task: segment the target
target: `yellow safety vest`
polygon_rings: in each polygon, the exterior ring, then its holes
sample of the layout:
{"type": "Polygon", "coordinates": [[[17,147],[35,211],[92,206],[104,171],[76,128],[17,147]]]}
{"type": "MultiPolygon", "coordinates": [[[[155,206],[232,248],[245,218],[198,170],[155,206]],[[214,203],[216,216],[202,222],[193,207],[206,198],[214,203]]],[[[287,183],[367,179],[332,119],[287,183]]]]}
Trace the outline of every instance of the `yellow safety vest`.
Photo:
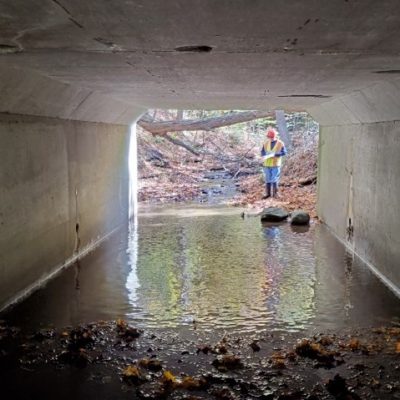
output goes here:
{"type": "MultiPolygon", "coordinates": [[[[284,145],[282,141],[278,140],[276,140],[276,142],[273,148],[271,146],[271,141],[268,141],[264,143],[264,149],[267,153],[272,151],[275,153],[279,153],[283,147],[284,145]]],[[[265,160],[264,159],[263,165],[266,167],[273,167],[277,166],[280,167],[282,163],[282,157],[272,157],[265,160]]]]}

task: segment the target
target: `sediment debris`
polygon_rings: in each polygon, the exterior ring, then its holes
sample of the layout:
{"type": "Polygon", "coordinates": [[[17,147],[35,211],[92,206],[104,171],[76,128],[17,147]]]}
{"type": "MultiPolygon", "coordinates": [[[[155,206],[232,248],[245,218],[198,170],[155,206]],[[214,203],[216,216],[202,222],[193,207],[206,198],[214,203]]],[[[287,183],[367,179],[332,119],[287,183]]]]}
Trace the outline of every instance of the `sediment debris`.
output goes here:
{"type": "Polygon", "coordinates": [[[30,393],[32,381],[26,378],[26,374],[35,373],[35,386],[43,384],[44,392],[48,381],[57,376],[68,376],[68,384],[82,376],[97,380],[99,397],[107,385],[114,385],[112,390],[116,398],[127,396],[144,399],[310,399],[387,399],[400,397],[400,330],[397,326],[359,331],[337,332],[317,335],[301,339],[295,334],[252,334],[246,337],[227,335],[213,343],[199,346],[195,343],[208,342],[197,329],[191,332],[198,338],[184,339],[175,332],[164,332],[139,331],[124,321],[92,323],[60,330],[45,329],[29,335],[1,324],[0,333],[0,362],[2,374],[0,378],[3,388],[16,387],[23,392],[30,393]]]}
{"type": "Polygon", "coordinates": [[[295,350],[296,354],[302,357],[310,358],[311,359],[316,360],[320,363],[316,366],[322,366],[326,368],[333,368],[336,364],[335,356],[337,353],[330,351],[326,350],[322,345],[322,344],[311,341],[307,339],[303,339],[296,345],[295,350]]]}
{"type": "Polygon", "coordinates": [[[261,348],[258,343],[257,341],[252,341],[254,342],[251,342],[249,346],[250,346],[253,351],[254,352],[258,352],[262,349],[261,348]]]}
{"type": "Polygon", "coordinates": [[[223,355],[225,356],[220,356],[213,360],[212,365],[220,371],[225,371],[238,369],[243,368],[243,364],[241,360],[238,356],[232,355],[223,355]]]}
{"type": "Polygon", "coordinates": [[[140,337],[141,333],[139,329],[129,326],[124,320],[120,319],[119,318],[116,322],[116,328],[118,335],[119,338],[123,339],[128,342],[130,342],[140,337]]]}

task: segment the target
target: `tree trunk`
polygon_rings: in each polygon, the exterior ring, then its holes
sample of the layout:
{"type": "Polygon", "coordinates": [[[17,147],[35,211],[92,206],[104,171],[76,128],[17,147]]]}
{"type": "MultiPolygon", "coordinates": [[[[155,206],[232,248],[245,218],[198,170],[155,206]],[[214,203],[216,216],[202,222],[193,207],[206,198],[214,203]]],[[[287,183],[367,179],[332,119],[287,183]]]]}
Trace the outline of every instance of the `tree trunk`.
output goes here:
{"type": "Polygon", "coordinates": [[[220,127],[232,125],[243,122],[251,121],[251,120],[273,116],[272,112],[264,111],[245,111],[247,112],[234,113],[230,113],[222,116],[200,119],[184,120],[154,121],[150,115],[146,114],[140,118],[137,122],[139,126],[153,134],[160,135],[165,134],[169,132],[190,131],[200,130],[207,131],[220,127]]]}
{"type": "Polygon", "coordinates": [[[162,137],[174,144],[176,145],[184,148],[193,154],[197,156],[201,155],[199,154],[202,154],[189,144],[184,142],[181,140],[173,137],[167,134],[164,134],[162,137]]]}
{"type": "Polygon", "coordinates": [[[290,138],[287,127],[285,116],[285,114],[283,110],[276,110],[275,113],[277,128],[281,138],[284,143],[287,150],[289,151],[291,147],[291,143],[290,138]]]}

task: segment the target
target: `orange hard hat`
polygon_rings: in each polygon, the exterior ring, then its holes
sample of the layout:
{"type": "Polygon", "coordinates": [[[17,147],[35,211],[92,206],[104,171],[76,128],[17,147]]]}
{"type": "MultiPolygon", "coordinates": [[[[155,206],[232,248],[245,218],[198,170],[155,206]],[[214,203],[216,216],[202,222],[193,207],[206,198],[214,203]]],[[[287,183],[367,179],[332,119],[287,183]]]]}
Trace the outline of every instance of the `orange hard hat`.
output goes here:
{"type": "Polygon", "coordinates": [[[275,139],[277,135],[277,133],[274,129],[270,128],[271,129],[268,129],[266,133],[267,137],[271,139],[275,139]]]}

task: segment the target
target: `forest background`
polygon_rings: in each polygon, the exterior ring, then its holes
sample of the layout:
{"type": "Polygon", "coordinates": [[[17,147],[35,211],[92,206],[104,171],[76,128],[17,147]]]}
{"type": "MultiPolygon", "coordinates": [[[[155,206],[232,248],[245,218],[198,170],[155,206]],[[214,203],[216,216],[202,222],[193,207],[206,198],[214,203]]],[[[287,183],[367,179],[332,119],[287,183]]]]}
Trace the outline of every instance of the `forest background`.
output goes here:
{"type": "Polygon", "coordinates": [[[282,206],[289,210],[300,209],[307,211],[316,219],[315,202],[316,198],[318,140],[319,126],[307,113],[301,112],[286,113],[282,111],[270,112],[260,111],[218,110],[214,111],[200,110],[161,110],[155,109],[147,112],[138,123],[137,129],[139,156],[138,162],[139,174],[139,201],[148,203],[209,202],[225,203],[231,205],[259,209],[269,206],[282,206]],[[262,199],[265,192],[262,173],[260,151],[265,138],[265,132],[269,126],[276,127],[280,133],[280,138],[284,141],[288,151],[283,163],[280,186],[279,199],[262,199]],[[243,122],[233,123],[243,118],[243,122]]]}

